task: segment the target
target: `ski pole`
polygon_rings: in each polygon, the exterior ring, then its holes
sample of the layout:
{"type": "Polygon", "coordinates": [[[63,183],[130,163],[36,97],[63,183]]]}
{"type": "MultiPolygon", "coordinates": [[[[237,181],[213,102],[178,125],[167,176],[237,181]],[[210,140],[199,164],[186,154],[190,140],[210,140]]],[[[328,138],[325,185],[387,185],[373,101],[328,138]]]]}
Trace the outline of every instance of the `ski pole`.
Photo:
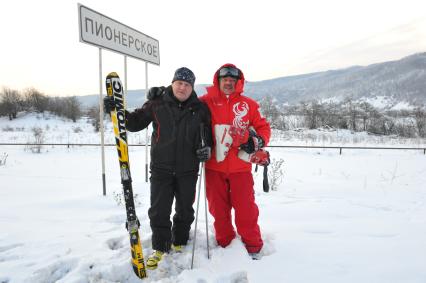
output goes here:
{"type": "MultiPolygon", "coordinates": [[[[200,174],[200,179],[198,185],[198,193],[197,197],[196,214],[194,232],[194,237],[192,253],[191,266],[191,270],[193,267],[194,255],[195,251],[196,239],[197,228],[198,218],[199,203],[201,191],[201,185],[203,181],[203,173],[204,175],[204,184],[205,206],[205,210],[206,232],[207,252],[207,256],[209,260],[209,251],[208,230],[207,205],[206,188],[205,167],[205,163],[201,162],[200,174]]],[[[205,142],[204,124],[202,123],[201,122],[200,126],[201,146],[204,147],[206,143],[205,142]]]]}
{"type": "MultiPolygon", "coordinates": [[[[194,257],[196,241],[197,227],[198,218],[199,202],[200,198],[201,186],[203,171],[203,167],[201,167],[200,172],[200,178],[198,186],[198,192],[197,199],[196,212],[195,223],[194,232],[194,236],[192,252],[191,267],[192,270],[193,268],[194,257]]],[[[203,162],[202,164],[204,164],[203,162]]]]}
{"type": "Polygon", "coordinates": [[[205,168],[205,164],[203,161],[202,166],[202,170],[204,173],[204,192],[205,198],[204,196],[205,204],[205,214],[206,230],[206,234],[207,252],[207,258],[210,259],[209,254],[209,243],[208,226],[208,220],[207,207],[207,203],[206,186],[206,175],[205,168]]]}
{"type": "MultiPolygon", "coordinates": [[[[210,258],[209,255],[209,246],[208,227],[208,221],[207,206],[207,202],[206,183],[206,179],[205,162],[202,162],[202,167],[201,169],[203,173],[204,177],[204,199],[205,213],[206,233],[207,256],[208,260],[210,258]]],[[[201,143],[203,148],[206,145],[205,132],[204,124],[202,123],[201,122],[200,127],[201,143]]]]}

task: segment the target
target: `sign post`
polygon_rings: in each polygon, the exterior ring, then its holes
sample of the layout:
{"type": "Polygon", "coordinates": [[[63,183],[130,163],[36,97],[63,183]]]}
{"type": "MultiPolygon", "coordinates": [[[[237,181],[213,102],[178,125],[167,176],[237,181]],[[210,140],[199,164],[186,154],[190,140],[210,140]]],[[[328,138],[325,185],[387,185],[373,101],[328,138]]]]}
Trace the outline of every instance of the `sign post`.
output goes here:
{"type": "MultiPolygon", "coordinates": [[[[104,117],[102,87],[102,49],[106,49],[124,55],[125,81],[125,89],[127,94],[127,56],[140,60],[145,61],[146,83],[146,94],[148,91],[148,69],[147,64],[151,63],[156,65],[160,65],[159,41],[111,18],[95,11],[85,6],[78,3],[79,27],[79,36],[80,42],[92,45],[99,48],[99,93],[100,119],[102,166],[103,195],[106,195],[104,144],[104,130],[103,121],[104,117]]],[[[146,157],[146,181],[148,181],[148,157],[146,157]]],[[[146,155],[148,151],[148,138],[146,138],[146,155]]]]}

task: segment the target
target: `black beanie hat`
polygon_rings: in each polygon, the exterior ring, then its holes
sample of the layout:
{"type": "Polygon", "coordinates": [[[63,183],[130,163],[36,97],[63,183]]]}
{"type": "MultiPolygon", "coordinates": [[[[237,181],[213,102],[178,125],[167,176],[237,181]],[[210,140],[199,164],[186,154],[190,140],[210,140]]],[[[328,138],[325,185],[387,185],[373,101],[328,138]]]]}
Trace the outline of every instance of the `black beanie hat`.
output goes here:
{"type": "Polygon", "coordinates": [[[177,80],[188,82],[193,87],[194,87],[195,79],[196,79],[194,74],[190,69],[185,67],[182,67],[176,70],[173,78],[172,83],[177,80]]]}

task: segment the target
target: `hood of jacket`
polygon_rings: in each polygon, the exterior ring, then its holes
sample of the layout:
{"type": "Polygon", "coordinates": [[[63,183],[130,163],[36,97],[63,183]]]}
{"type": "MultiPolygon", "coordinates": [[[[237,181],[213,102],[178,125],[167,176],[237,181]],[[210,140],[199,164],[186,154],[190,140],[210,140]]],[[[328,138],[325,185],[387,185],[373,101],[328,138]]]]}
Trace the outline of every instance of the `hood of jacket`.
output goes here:
{"type": "Polygon", "coordinates": [[[230,97],[237,96],[241,95],[241,94],[244,90],[244,86],[245,80],[243,72],[233,64],[229,63],[226,63],[216,70],[216,71],[213,78],[213,85],[209,87],[206,88],[207,90],[208,95],[218,96],[222,96],[225,97],[226,95],[220,90],[219,83],[219,70],[225,67],[232,67],[238,69],[240,73],[240,77],[237,82],[236,84],[234,93],[231,94],[230,97]]]}

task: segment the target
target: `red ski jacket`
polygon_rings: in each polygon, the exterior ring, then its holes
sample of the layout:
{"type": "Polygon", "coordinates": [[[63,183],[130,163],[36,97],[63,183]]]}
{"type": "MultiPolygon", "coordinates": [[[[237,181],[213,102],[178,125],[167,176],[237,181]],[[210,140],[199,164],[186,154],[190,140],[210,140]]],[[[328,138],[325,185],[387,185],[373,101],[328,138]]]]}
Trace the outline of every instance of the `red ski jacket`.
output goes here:
{"type": "MultiPolygon", "coordinates": [[[[212,154],[212,158],[206,162],[206,168],[217,171],[228,173],[251,171],[251,163],[244,161],[238,157],[239,145],[234,142],[228,132],[231,126],[247,131],[249,127],[253,128],[256,132],[264,141],[266,146],[269,141],[271,133],[270,125],[265,118],[260,115],[258,103],[254,100],[241,94],[244,88],[244,76],[240,69],[240,78],[237,82],[235,92],[227,97],[219,88],[218,72],[223,67],[236,67],[232,64],[226,64],[217,70],[214,76],[213,85],[207,88],[207,93],[199,98],[206,103],[211,113],[212,127],[212,131],[214,143],[212,154]]],[[[243,143],[247,141],[247,137],[240,142],[243,143]]]]}

